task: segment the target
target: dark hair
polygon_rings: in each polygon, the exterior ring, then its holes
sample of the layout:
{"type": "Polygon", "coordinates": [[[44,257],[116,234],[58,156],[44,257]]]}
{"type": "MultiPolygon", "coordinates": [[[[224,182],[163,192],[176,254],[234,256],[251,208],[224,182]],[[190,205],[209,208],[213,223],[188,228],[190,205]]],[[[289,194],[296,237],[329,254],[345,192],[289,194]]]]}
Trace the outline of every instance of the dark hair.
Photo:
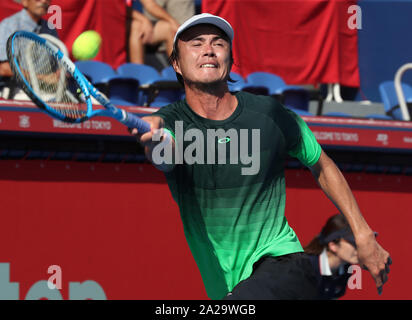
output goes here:
{"type": "MultiPolygon", "coordinates": [[[[177,38],[174,44],[172,52],[169,58],[169,61],[170,65],[173,65],[173,62],[177,61],[179,57],[178,43],[178,39],[177,38]]],[[[230,63],[229,72],[230,73],[231,68],[234,63],[232,47],[232,45],[230,45],[230,63]]],[[[179,82],[182,86],[184,86],[184,82],[183,78],[180,74],[176,72],[176,76],[179,82]]],[[[228,80],[230,82],[235,82],[235,80],[231,79],[229,73],[229,75],[228,80]]],[[[230,42],[229,38],[224,35],[225,39],[230,42]]]]}
{"type": "MultiPolygon", "coordinates": [[[[305,253],[314,255],[318,255],[322,253],[323,249],[327,247],[329,241],[322,241],[325,239],[331,234],[341,230],[350,230],[350,227],[344,215],[340,214],[336,214],[329,218],[326,223],[323,227],[320,234],[313,238],[309,243],[304,249],[305,253]]],[[[342,239],[338,238],[330,241],[337,243],[342,239]]]]}

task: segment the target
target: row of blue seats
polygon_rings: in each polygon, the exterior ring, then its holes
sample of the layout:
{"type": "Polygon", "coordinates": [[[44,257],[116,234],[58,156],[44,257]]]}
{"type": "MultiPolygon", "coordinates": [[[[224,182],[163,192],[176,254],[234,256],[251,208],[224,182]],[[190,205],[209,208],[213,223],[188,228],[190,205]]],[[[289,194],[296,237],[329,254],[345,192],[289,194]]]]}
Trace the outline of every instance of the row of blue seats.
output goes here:
{"type": "MultiPolygon", "coordinates": [[[[244,79],[239,75],[232,72],[231,77],[237,82],[229,83],[229,88],[234,91],[240,90],[276,96],[280,97],[282,103],[296,112],[301,115],[305,115],[309,116],[314,114],[309,112],[309,94],[304,87],[287,85],[281,77],[267,72],[255,72],[250,74],[244,79]]],[[[369,114],[365,118],[385,120],[403,120],[403,116],[399,107],[399,103],[394,84],[394,81],[385,81],[380,84],[379,89],[384,108],[385,114],[369,114]]],[[[401,83],[406,103],[412,103],[412,87],[405,83],[401,83]]],[[[353,117],[353,115],[346,113],[342,110],[341,112],[331,112],[322,115],[329,116],[348,117],[353,117]]]]}
{"type": "Polygon", "coordinates": [[[181,99],[184,94],[182,86],[178,83],[175,72],[172,67],[165,68],[160,74],[155,68],[148,65],[141,64],[127,63],[121,65],[115,70],[109,65],[105,63],[97,61],[79,61],[75,63],[78,68],[92,83],[109,97],[115,105],[142,105],[160,107],[181,99]]]}
{"type": "MultiPolygon", "coordinates": [[[[91,82],[109,96],[113,103],[120,105],[142,105],[160,107],[181,99],[184,97],[184,92],[177,80],[175,71],[171,66],[164,68],[160,73],[154,68],[148,65],[141,64],[127,63],[121,65],[115,70],[109,65],[105,63],[97,61],[77,61],[76,65],[82,73],[88,77],[91,82]]],[[[283,97],[283,103],[297,112],[302,115],[313,115],[306,111],[308,108],[308,92],[301,87],[286,85],[284,81],[276,75],[263,72],[256,72],[251,74],[245,79],[240,75],[232,71],[230,75],[233,82],[228,82],[230,91],[246,91],[269,95],[278,95],[283,97]]]]}
{"type": "MultiPolygon", "coordinates": [[[[283,104],[290,108],[300,115],[313,115],[309,110],[309,94],[304,87],[287,85],[281,77],[267,72],[255,72],[248,75],[245,79],[239,75],[232,72],[230,77],[237,82],[229,83],[229,88],[234,91],[240,90],[276,96],[280,97],[283,104]]],[[[384,108],[385,114],[369,114],[365,118],[385,120],[404,120],[401,111],[399,107],[399,103],[394,84],[394,81],[385,81],[380,84],[379,89],[384,108]]],[[[405,83],[401,83],[406,102],[412,104],[412,87],[405,83]]],[[[353,117],[353,115],[346,113],[342,110],[341,112],[330,112],[324,115],[329,116],[348,117],[353,117]]]]}
{"type": "MultiPolygon", "coordinates": [[[[80,61],[75,64],[94,84],[107,94],[114,103],[120,105],[142,105],[160,107],[184,98],[184,92],[176,77],[176,73],[171,66],[164,68],[160,73],[154,68],[148,65],[128,63],[122,64],[115,70],[108,64],[96,61],[80,61]]],[[[310,93],[306,88],[299,86],[287,85],[283,79],[277,75],[267,72],[254,72],[243,78],[239,73],[231,72],[230,77],[234,82],[228,81],[229,91],[246,91],[260,94],[276,96],[287,106],[299,114],[309,116],[314,115],[309,110],[310,93]]],[[[386,115],[378,114],[372,114],[365,117],[369,118],[391,120],[403,120],[393,81],[384,81],[379,88],[386,115]]],[[[412,103],[412,87],[402,82],[403,91],[407,103],[412,103]]],[[[342,112],[336,112],[325,114],[331,116],[352,117],[352,115],[345,113],[343,109],[342,112]]]]}
{"type": "Polygon", "coordinates": [[[272,73],[266,72],[255,72],[251,73],[245,78],[238,74],[231,71],[230,77],[235,82],[228,82],[230,92],[231,91],[246,91],[258,94],[269,95],[278,97],[284,105],[295,111],[297,113],[301,115],[311,116],[313,114],[309,112],[309,106],[310,94],[308,90],[301,86],[287,85],[281,77],[272,73]]]}

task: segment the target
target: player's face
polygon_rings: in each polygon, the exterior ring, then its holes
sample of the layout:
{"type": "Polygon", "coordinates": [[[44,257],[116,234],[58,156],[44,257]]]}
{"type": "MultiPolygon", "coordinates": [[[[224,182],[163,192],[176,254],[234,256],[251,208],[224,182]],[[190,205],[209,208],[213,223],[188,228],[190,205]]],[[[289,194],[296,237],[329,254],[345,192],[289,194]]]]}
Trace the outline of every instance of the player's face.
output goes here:
{"type": "Polygon", "coordinates": [[[347,263],[354,264],[358,264],[359,262],[357,251],[355,247],[349,242],[343,239],[341,239],[337,245],[336,248],[335,254],[343,261],[347,263]]]}
{"type": "Polygon", "coordinates": [[[52,0],[23,0],[22,2],[23,6],[27,9],[28,13],[34,18],[37,19],[41,17],[46,14],[51,1],[52,0]]]}
{"type": "Polygon", "coordinates": [[[231,46],[221,30],[211,25],[199,25],[191,28],[182,33],[178,41],[179,55],[178,59],[173,64],[176,71],[181,74],[185,82],[202,84],[225,83],[229,75],[231,66],[231,46]]]}

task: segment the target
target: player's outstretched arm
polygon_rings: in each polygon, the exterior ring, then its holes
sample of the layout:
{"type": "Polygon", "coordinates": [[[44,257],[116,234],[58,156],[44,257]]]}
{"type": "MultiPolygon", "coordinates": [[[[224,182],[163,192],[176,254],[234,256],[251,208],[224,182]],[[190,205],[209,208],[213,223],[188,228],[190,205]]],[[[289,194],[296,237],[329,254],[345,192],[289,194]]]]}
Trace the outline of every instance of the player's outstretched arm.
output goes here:
{"type": "Polygon", "coordinates": [[[379,295],[382,291],[382,286],[388,279],[389,267],[391,260],[389,253],[382,248],[378,243],[373,232],[363,217],[346,180],[341,172],[333,161],[322,151],[318,162],[310,168],[314,176],[321,188],[327,196],[334,204],[342,214],[344,214],[353,232],[355,238],[360,264],[370,272],[375,281],[379,295]]]}

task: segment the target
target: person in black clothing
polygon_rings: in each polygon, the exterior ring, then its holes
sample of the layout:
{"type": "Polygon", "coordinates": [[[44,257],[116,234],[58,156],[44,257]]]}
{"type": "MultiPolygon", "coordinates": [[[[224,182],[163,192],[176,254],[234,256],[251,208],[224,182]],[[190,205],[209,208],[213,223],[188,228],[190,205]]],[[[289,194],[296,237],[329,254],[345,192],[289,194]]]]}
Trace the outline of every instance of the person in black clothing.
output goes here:
{"type": "Polygon", "coordinates": [[[337,299],[341,297],[345,294],[348,280],[352,274],[348,270],[351,265],[360,263],[359,262],[354,236],[346,219],[342,214],[337,214],[330,217],[322,229],[321,233],[313,239],[304,249],[309,256],[318,278],[319,299],[337,299]]]}

